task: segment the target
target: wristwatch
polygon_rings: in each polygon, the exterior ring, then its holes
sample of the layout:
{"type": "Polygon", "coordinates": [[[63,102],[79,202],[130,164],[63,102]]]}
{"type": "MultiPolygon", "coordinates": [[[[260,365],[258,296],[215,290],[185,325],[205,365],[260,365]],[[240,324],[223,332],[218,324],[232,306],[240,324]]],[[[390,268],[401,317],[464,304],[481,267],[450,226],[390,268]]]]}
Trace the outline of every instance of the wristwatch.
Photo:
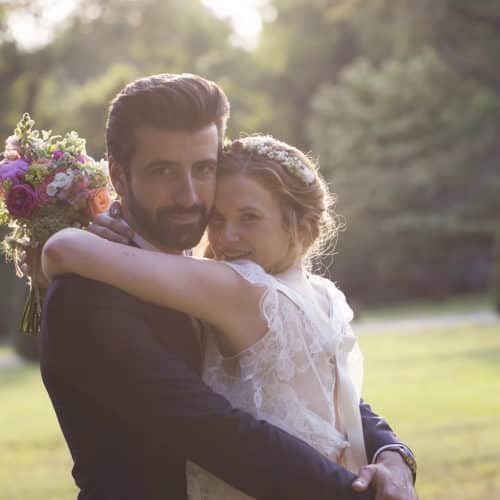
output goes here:
{"type": "Polygon", "coordinates": [[[415,457],[411,449],[404,445],[400,444],[390,444],[392,445],[387,445],[380,449],[379,452],[386,451],[392,451],[396,452],[401,456],[405,463],[409,468],[412,473],[413,479],[414,484],[416,480],[417,465],[415,457]]]}

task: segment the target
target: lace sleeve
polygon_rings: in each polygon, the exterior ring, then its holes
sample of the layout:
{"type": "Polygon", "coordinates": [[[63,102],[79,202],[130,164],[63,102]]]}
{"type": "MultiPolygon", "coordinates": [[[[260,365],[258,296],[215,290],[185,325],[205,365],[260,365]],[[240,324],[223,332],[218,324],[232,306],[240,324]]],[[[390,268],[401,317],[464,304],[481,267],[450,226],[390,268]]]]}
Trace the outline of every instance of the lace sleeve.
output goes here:
{"type": "Polygon", "coordinates": [[[359,398],[361,397],[363,378],[363,369],[364,363],[363,356],[356,337],[353,332],[351,325],[353,318],[353,312],[347,301],[344,293],[336,287],[337,286],[328,280],[327,286],[332,300],[333,314],[343,322],[342,333],[342,343],[347,343],[349,352],[347,362],[349,375],[354,385],[356,391],[359,398]]]}
{"type": "Polygon", "coordinates": [[[243,380],[249,380],[270,370],[274,370],[280,379],[285,380],[292,378],[294,369],[291,360],[294,348],[284,331],[283,318],[291,312],[289,307],[279,289],[279,284],[273,276],[268,274],[257,264],[253,262],[240,260],[240,261],[223,262],[250,283],[265,288],[260,303],[260,312],[267,325],[267,333],[251,346],[230,358],[224,358],[225,361],[238,361],[243,380]]]}

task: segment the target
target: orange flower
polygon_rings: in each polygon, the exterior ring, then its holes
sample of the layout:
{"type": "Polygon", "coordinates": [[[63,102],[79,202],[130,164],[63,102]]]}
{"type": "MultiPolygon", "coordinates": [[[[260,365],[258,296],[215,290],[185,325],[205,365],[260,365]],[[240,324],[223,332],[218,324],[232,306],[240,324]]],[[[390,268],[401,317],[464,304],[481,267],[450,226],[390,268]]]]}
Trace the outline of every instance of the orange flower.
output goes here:
{"type": "Polygon", "coordinates": [[[96,190],[93,199],[89,200],[89,205],[90,211],[93,217],[103,212],[108,209],[111,203],[111,199],[108,192],[107,188],[100,188],[96,190]]]}

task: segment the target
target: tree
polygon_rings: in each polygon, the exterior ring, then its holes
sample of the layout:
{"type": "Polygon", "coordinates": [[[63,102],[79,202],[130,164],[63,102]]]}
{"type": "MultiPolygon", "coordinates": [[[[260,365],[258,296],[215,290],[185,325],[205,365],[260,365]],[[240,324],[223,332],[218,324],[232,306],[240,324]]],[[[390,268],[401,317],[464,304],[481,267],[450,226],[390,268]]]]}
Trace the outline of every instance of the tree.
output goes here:
{"type": "Polygon", "coordinates": [[[442,57],[460,73],[479,82],[500,97],[500,63],[498,56],[500,49],[500,3],[489,0],[477,0],[473,2],[465,0],[440,0],[434,4],[434,15],[429,18],[429,23],[435,33],[436,47],[441,53],[442,57]]]}
{"type": "Polygon", "coordinates": [[[496,126],[500,117],[500,103],[496,96],[473,80],[462,78],[429,49],[410,59],[387,61],[378,67],[366,60],[357,61],[342,72],[337,85],[323,85],[313,100],[309,132],[315,151],[319,153],[322,169],[339,194],[339,209],[349,223],[349,233],[341,237],[341,252],[348,255],[349,265],[342,275],[352,282],[352,276],[358,276],[356,291],[361,294],[366,287],[364,277],[370,275],[381,283],[386,297],[404,294],[443,293],[486,286],[487,274],[480,279],[470,271],[471,259],[483,262],[493,242],[493,229],[496,225],[495,214],[500,213],[498,152],[496,126]],[[370,264],[366,263],[366,253],[370,254],[370,264]]]}

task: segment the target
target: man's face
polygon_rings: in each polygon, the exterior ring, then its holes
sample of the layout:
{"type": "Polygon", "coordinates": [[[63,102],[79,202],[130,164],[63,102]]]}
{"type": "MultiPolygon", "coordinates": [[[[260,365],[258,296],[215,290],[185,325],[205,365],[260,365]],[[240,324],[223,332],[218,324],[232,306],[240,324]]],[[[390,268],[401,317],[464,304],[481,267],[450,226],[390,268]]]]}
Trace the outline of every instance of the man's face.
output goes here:
{"type": "Polygon", "coordinates": [[[114,184],[123,201],[123,213],[132,228],[163,250],[175,251],[190,248],[197,244],[205,229],[214,199],[218,151],[218,137],[216,125],[212,124],[198,131],[189,131],[161,130],[141,125],[135,132],[136,149],[131,158],[128,175],[124,174],[123,169],[119,168],[120,173],[113,175],[114,184]]]}

